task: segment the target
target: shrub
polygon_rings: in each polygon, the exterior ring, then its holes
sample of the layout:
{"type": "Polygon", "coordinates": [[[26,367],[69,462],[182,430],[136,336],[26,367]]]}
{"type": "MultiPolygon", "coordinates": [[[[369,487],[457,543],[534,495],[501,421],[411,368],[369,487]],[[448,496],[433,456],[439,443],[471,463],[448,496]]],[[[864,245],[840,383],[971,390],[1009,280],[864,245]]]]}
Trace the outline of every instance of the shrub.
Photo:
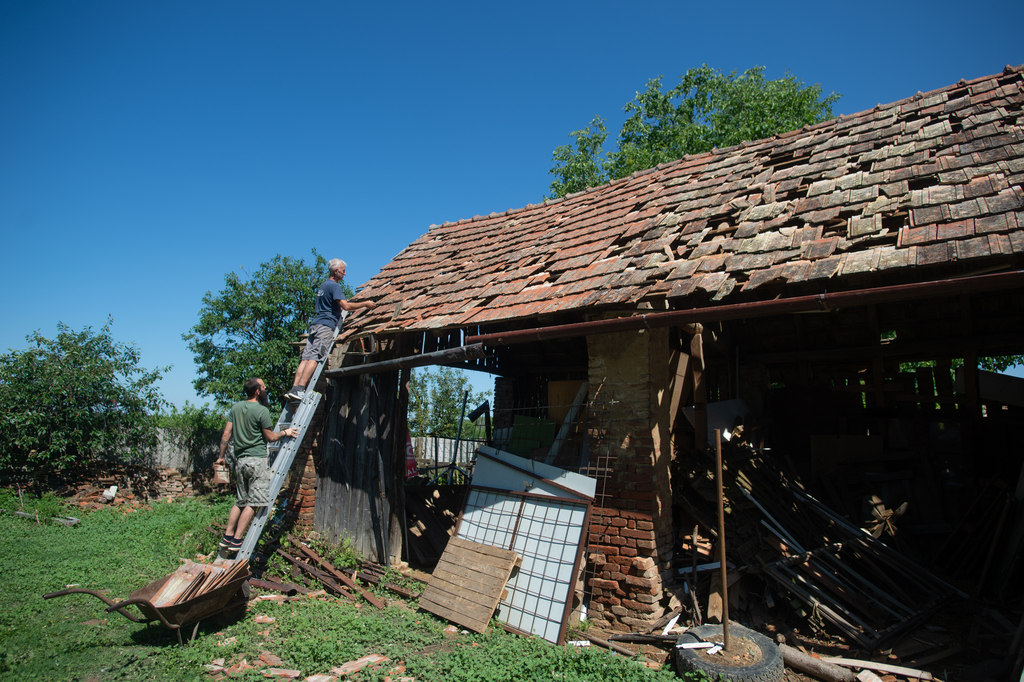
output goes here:
{"type": "Polygon", "coordinates": [[[108,320],[97,333],[89,327],[77,332],[60,322],[56,339],[45,338],[37,331],[27,337],[31,347],[0,356],[0,402],[4,407],[0,420],[0,468],[27,467],[56,471],[87,463],[100,457],[113,455],[130,460],[141,456],[156,446],[156,428],[151,416],[165,404],[155,384],[170,367],[147,370],[139,366],[140,354],[135,345],[115,342],[111,335],[112,319],[108,320]]]}

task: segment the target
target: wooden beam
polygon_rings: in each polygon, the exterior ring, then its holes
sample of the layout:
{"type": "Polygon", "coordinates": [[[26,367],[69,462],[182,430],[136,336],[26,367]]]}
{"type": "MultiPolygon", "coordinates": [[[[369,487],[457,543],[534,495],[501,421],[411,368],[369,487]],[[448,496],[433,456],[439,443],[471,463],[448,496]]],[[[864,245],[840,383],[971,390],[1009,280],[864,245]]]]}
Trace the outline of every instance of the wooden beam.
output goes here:
{"type": "Polygon", "coordinates": [[[702,451],[707,451],[708,444],[707,417],[707,388],[704,373],[704,359],[702,335],[703,331],[700,325],[695,325],[695,332],[691,340],[690,352],[691,360],[690,365],[694,394],[694,420],[695,440],[694,447],[702,451]]]}
{"type": "Polygon", "coordinates": [[[340,368],[324,371],[323,376],[331,379],[373,373],[378,373],[425,366],[452,364],[486,356],[482,343],[416,355],[403,357],[379,362],[340,368]]]}
{"type": "Polygon", "coordinates": [[[923,341],[886,343],[881,346],[854,347],[811,351],[790,351],[770,353],[752,353],[749,357],[751,361],[770,365],[808,363],[831,363],[835,362],[869,360],[877,355],[886,358],[947,359],[951,357],[962,357],[966,349],[984,350],[988,352],[1003,351],[997,354],[1024,354],[1024,337],[1019,333],[959,338],[944,340],[936,339],[923,341]]]}

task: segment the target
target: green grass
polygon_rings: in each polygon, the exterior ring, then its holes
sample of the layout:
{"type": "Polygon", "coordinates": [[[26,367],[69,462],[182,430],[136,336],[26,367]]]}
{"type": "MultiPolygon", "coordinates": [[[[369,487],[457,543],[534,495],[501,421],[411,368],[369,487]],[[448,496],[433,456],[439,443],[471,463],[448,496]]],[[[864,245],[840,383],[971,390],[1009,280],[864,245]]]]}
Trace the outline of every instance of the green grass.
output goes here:
{"type": "MultiPolygon", "coordinates": [[[[212,551],[218,538],[204,529],[209,523],[226,519],[230,499],[152,504],[152,509],[126,513],[114,508],[87,513],[58,506],[52,513],[82,518],[76,527],[48,524],[0,513],[0,680],[136,680],[209,681],[204,665],[218,659],[255,661],[265,651],[282,659],[281,667],[302,670],[302,679],[374,652],[389,657],[392,662],[376,670],[366,670],[350,679],[382,680],[392,665],[403,661],[407,675],[421,682],[552,680],[676,680],[672,670],[651,671],[634,662],[593,647],[577,650],[553,646],[541,640],[513,636],[494,626],[485,634],[445,635],[447,623],[389,594],[386,611],[334,598],[305,599],[291,603],[251,602],[245,618],[228,624],[204,620],[196,640],[184,648],[163,628],[133,623],[120,615],[104,613],[104,604],[90,595],[75,595],[44,601],[40,595],[74,584],[91,589],[105,589],[111,598],[125,598],[132,591],[175,570],[181,557],[193,559],[196,553],[212,551]],[[272,625],[255,623],[257,614],[274,617],[272,625]]],[[[0,490],[0,508],[18,509],[16,499],[0,490]]],[[[231,679],[264,680],[261,669],[231,679]]]]}

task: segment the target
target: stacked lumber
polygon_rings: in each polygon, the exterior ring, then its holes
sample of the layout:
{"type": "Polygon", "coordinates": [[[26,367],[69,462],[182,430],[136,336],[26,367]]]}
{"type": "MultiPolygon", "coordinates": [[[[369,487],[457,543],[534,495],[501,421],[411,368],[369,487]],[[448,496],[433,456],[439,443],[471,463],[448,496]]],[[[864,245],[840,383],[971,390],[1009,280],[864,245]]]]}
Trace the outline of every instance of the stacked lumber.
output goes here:
{"type": "MultiPolygon", "coordinates": [[[[805,619],[816,631],[838,633],[870,651],[897,639],[958,592],[900,552],[851,523],[807,493],[797,480],[770,455],[737,440],[723,443],[723,481],[726,504],[727,552],[729,562],[738,566],[729,576],[730,614],[755,625],[778,619],[766,611],[779,606],[805,619]]],[[[709,539],[717,546],[716,498],[712,455],[695,450],[676,458],[681,476],[673,478],[690,482],[675,488],[677,502],[703,527],[695,544],[691,535],[685,539],[679,571],[691,592],[700,592],[708,601],[707,617],[711,620],[722,611],[716,571],[701,572],[697,565],[708,561],[707,545],[699,541],[709,539]]]]}
{"type": "Polygon", "coordinates": [[[150,601],[156,608],[180,604],[209,593],[240,578],[248,577],[248,561],[244,559],[240,561],[232,560],[226,561],[219,565],[209,565],[186,561],[184,565],[172,574],[164,585],[150,601]]]}

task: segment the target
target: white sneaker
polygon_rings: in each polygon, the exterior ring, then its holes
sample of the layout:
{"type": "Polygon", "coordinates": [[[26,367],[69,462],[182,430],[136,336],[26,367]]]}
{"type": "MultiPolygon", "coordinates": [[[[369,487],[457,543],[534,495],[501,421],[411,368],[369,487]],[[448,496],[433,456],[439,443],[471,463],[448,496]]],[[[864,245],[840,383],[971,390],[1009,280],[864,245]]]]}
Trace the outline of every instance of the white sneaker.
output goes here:
{"type": "Polygon", "coordinates": [[[284,394],[285,398],[291,401],[302,401],[305,393],[305,389],[295,389],[297,390],[290,391],[284,394]]]}

